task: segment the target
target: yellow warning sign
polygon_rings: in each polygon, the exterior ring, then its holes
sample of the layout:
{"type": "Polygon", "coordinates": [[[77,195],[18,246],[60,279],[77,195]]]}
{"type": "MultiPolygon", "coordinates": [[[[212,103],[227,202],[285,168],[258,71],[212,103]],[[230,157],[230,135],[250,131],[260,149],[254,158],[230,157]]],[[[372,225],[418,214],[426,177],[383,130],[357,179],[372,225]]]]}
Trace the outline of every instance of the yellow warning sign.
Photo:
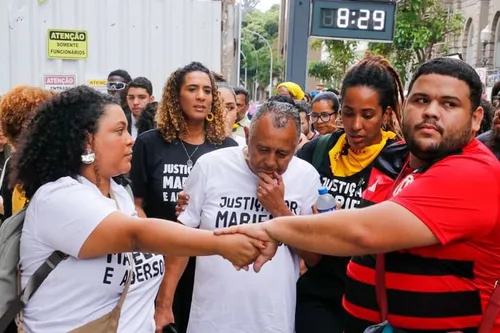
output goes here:
{"type": "Polygon", "coordinates": [[[88,59],[88,35],[87,31],[77,30],[49,29],[47,32],[47,56],[51,59],[88,59]]]}
{"type": "Polygon", "coordinates": [[[106,86],[107,84],[107,80],[88,80],[88,85],[91,86],[106,86]]]}

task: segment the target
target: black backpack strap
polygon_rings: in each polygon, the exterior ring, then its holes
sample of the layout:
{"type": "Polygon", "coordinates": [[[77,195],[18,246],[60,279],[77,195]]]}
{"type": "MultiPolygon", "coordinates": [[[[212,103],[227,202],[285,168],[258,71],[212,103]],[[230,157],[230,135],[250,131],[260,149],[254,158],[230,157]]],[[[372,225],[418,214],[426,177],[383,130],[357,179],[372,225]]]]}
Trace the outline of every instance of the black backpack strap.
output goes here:
{"type": "Polygon", "coordinates": [[[20,312],[50,273],[54,270],[61,261],[65,260],[69,256],[59,251],[55,251],[48,257],[40,267],[36,270],[19,296],[0,319],[0,332],[3,332],[11,322],[15,319],[16,315],[20,312]]]}
{"type": "Polygon", "coordinates": [[[328,146],[329,139],[331,138],[331,134],[327,134],[320,136],[316,145],[313,153],[312,164],[315,168],[317,171],[321,165],[322,162],[328,146]]]}

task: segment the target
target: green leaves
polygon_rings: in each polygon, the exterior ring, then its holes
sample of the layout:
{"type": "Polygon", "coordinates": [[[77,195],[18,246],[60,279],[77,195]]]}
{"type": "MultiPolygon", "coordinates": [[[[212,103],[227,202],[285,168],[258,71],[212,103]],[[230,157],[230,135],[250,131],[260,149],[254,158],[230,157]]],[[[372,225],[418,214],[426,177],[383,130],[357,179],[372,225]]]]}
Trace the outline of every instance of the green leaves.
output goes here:
{"type": "Polygon", "coordinates": [[[428,60],[435,55],[443,54],[448,51],[446,48],[436,49],[437,44],[444,43],[447,37],[455,34],[459,34],[463,26],[463,19],[461,15],[450,12],[446,7],[442,6],[438,0],[403,0],[398,6],[396,21],[396,25],[394,42],[388,45],[377,43],[371,43],[369,46],[370,51],[388,57],[399,72],[404,82],[407,79],[410,72],[420,64],[428,60]]]}
{"type": "Polygon", "coordinates": [[[322,48],[329,54],[329,61],[311,62],[309,65],[309,75],[318,79],[329,85],[339,87],[344,74],[347,70],[354,62],[356,58],[356,51],[358,42],[352,41],[326,40],[315,40],[312,44],[313,48],[319,49],[322,48]]]}
{"type": "Polygon", "coordinates": [[[280,77],[283,69],[283,62],[278,60],[277,40],[279,27],[279,6],[274,6],[266,12],[262,12],[258,10],[251,10],[245,14],[242,24],[242,35],[241,48],[246,58],[241,59],[242,69],[241,75],[243,75],[245,67],[247,70],[249,83],[255,80],[262,86],[268,87],[269,81],[270,59],[269,48],[264,40],[249,31],[257,33],[263,36],[271,45],[273,52],[273,77],[280,77]]]}

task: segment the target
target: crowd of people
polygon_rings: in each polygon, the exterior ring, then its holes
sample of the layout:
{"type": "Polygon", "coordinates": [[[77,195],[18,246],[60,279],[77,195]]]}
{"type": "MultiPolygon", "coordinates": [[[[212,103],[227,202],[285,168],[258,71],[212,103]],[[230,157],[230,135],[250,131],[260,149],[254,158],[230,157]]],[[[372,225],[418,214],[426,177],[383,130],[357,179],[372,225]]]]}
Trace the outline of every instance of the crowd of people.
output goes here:
{"type": "Polygon", "coordinates": [[[500,318],[487,328],[486,308],[496,310],[490,301],[500,276],[500,82],[496,84],[490,97],[484,96],[481,80],[473,68],[459,59],[437,58],[424,63],[415,71],[406,93],[398,73],[384,57],[368,54],[346,72],[339,92],[333,89],[307,94],[294,82],[281,82],[275,93],[249,116],[250,94],[243,88],[230,86],[223,77],[195,61],[173,72],[166,81],[160,99],[155,101],[152,84],[146,77],[133,78],[124,70],[112,71],[108,78],[108,95],[82,85],[57,94],[31,86],[15,87],[0,100],[0,125],[9,147],[1,176],[4,220],[27,206],[20,246],[20,287],[25,287],[42,263],[56,250],[65,255],[30,299],[10,330],[21,325],[26,332],[97,332],[105,326],[119,332],[262,333],[357,333],[368,332],[447,333],[500,332],[500,318]],[[335,211],[317,214],[318,188],[325,187],[338,203],[335,211]]]}

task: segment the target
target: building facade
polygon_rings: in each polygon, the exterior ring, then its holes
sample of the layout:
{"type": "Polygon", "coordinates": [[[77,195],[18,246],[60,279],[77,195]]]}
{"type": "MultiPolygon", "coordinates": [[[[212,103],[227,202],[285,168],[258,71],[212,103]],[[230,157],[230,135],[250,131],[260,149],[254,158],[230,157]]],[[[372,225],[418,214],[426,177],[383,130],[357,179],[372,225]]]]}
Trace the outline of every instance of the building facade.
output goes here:
{"type": "Polygon", "coordinates": [[[441,0],[444,6],[447,6],[451,13],[460,13],[464,19],[464,26],[461,35],[450,38],[446,43],[449,49],[449,53],[460,53],[464,61],[477,68],[487,68],[487,76],[486,80],[487,87],[491,87],[493,83],[500,80],[500,0],[441,0]],[[489,37],[487,41],[484,37],[489,37]]]}

